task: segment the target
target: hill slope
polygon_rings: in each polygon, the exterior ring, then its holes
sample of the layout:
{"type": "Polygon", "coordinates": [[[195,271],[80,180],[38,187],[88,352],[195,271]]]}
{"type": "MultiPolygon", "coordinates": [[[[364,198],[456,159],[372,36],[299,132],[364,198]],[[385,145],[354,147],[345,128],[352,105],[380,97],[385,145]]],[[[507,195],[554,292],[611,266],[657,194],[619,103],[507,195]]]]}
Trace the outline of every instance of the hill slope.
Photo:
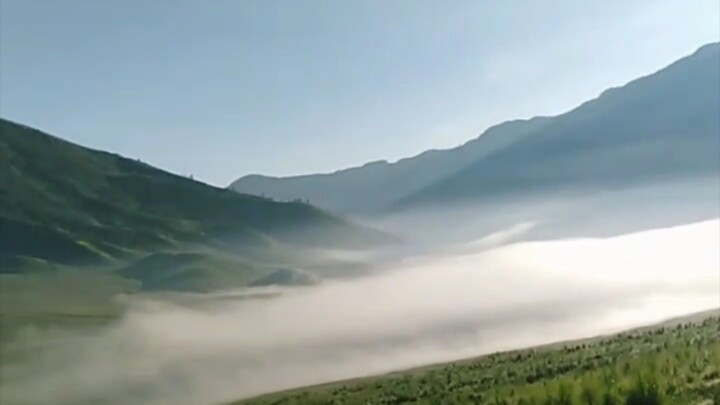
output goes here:
{"type": "Polygon", "coordinates": [[[434,202],[445,203],[469,198],[492,197],[508,193],[526,193],[538,190],[581,187],[592,188],[632,184],[667,179],[718,175],[720,171],[720,44],[711,44],[703,47],[693,54],[652,75],[638,79],[622,87],[606,91],[598,98],[551,120],[528,136],[509,147],[477,160],[460,171],[444,178],[405,198],[395,208],[434,202]]]}
{"type": "Polygon", "coordinates": [[[254,196],[240,194],[214,187],[160,170],[140,162],[109,153],[84,148],[28,127],[0,119],[0,257],[30,257],[63,264],[99,263],[138,257],[144,253],[168,250],[182,250],[188,247],[224,249],[247,255],[285,245],[300,249],[310,246],[326,247],[370,244],[381,240],[380,235],[370,230],[357,227],[306,204],[296,203],[281,203],[254,196]]]}

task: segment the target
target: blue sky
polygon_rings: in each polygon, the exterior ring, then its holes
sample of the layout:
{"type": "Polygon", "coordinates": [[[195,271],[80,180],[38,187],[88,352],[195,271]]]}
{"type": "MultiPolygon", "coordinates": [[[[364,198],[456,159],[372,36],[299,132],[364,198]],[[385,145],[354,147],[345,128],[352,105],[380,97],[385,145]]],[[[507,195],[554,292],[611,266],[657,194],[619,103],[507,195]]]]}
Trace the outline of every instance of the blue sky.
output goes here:
{"type": "Polygon", "coordinates": [[[75,0],[0,0],[0,115],[88,146],[113,151],[221,186],[242,175],[253,173],[280,175],[330,171],[379,159],[395,160],[427,149],[452,147],[478,135],[488,126],[510,119],[561,113],[609,88],[654,71],[708,43],[720,40],[720,0],[555,1],[551,0],[482,1],[378,0],[361,1],[139,0],[111,1],[75,0]]]}

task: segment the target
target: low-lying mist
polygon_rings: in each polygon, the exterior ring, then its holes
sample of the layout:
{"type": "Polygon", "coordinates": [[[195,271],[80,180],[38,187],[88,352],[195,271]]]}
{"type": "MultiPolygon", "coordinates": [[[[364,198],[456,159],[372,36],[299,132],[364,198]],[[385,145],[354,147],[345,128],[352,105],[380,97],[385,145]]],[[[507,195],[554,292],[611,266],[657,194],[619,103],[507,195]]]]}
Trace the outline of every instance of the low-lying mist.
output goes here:
{"type": "Polygon", "coordinates": [[[128,311],[118,322],[99,330],[82,332],[48,331],[18,337],[20,344],[33,345],[33,354],[20,364],[4,363],[0,391],[1,404],[213,404],[292,387],[373,374],[503,350],[608,333],[720,305],[720,221],[715,220],[612,237],[509,243],[502,242],[532,229],[531,225],[518,226],[447,253],[404,260],[366,278],[330,281],[317,286],[282,291],[279,295],[264,299],[247,299],[242,292],[209,295],[202,305],[180,304],[169,300],[127,297],[128,311]]]}
{"type": "Polygon", "coordinates": [[[580,236],[601,237],[615,236],[650,229],[673,226],[717,218],[720,214],[720,176],[710,176],[646,182],[640,185],[616,185],[612,187],[601,187],[589,185],[579,185],[556,190],[528,190],[512,195],[487,196],[481,199],[463,200],[419,207],[370,219],[372,226],[393,233],[402,235],[413,242],[432,251],[439,245],[450,245],[475,240],[491,233],[501,231],[519,223],[536,222],[536,227],[521,235],[515,240],[536,240],[561,239],[580,236]]]}

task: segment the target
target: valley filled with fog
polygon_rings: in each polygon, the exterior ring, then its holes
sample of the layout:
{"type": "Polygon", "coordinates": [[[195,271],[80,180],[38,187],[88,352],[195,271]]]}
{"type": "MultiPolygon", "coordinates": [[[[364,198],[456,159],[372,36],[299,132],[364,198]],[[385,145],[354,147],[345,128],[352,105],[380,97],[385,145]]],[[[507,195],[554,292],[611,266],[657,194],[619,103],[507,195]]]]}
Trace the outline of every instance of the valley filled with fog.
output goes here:
{"type": "Polygon", "coordinates": [[[412,10],[323,1],[322,7],[276,2],[159,2],[146,11],[144,2],[62,5],[3,1],[3,86],[11,89],[0,120],[0,405],[218,405],[251,398],[252,404],[677,404],[700,405],[720,401],[720,146],[720,46],[716,5],[706,1],[691,15],[680,5],[609,7],[603,1],[582,12],[538,2],[484,9],[471,2],[444,7],[413,2],[412,10]],[[701,27],[704,20],[707,33],[682,42],[678,31],[701,27]],[[597,25],[595,19],[607,11],[612,25],[597,25]],[[628,35],[617,34],[622,24],[635,27],[628,35]],[[545,349],[497,353],[545,345],[545,349]]]}
{"type": "MultiPolygon", "coordinates": [[[[704,182],[704,188],[683,186],[696,192],[693,198],[677,194],[678,188],[651,188],[605,198],[601,196],[573,205],[566,198],[562,209],[553,211],[563,232],[548,233],[552,218],[539,216],[537,211],[509,218],[476,238],[442,242],[425,240],[401,250],[404,254],[377,261],[372,272],[364,277],[334,278],[314,286],[290,288],[271,287],[234,290],[206,294],[128,295],[117,297],[125,311],[120,318],[106,325],[82,330],[51,328],[22,330],[8,347],[24,347],[29,353],[22,363],[3,362],[0,399],[9,403],[101,404],[111,403],[199,405],[217,403],[295,387],[377,374],[505,350],[611,333],[717,307],[720,296],[720,221],[711,214],[718,183],[704,182]],[[589,218],[580,213],[592,207],[594,224],[607,223],[608,232],[591,235],[585,231],[589,218]],[[659,222],[663,212],[678,217],[659,222]],[[664,201],[653,210],[651,200],[664,201]],[[644,195],[646,205],[636,199],[644,195]]],[[[407,226],[404,235],[420,235],[407,226]]],[[[421,231],[433,236],[429,227],[421,231]]]]}

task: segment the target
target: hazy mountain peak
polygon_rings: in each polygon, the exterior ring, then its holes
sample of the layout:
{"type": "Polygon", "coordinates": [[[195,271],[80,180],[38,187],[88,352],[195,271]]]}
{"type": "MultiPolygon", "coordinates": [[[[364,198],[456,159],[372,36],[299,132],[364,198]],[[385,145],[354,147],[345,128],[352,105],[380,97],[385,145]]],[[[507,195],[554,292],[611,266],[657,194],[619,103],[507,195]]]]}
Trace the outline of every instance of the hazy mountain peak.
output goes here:
{"type": "Polygon", "coordinates": [[[696,52],[656,72],[603,92],[600,96],[558,116],[509,121],[488,128],[482,135],[455,148],[429,151],[391,163],[380,161],[328,174],[277,178],[246,176],[232,183],[230,188],[237,191],[265,195],[282,200],[304,199],[332,211],[355,214],[366,214],[432,200],[437,201],[491,194],[502,189],[556,185],[572,177],[574,182],[599,179],[623,181],[638,176],[685,171],[710,170],[716,159],[708,154],[717,142],[718,74],[720,67],[720,43],[712,43],[699,48],[696,52]],[[622,158],[625,163],[618,165],[615,158],[622,158]]]}

